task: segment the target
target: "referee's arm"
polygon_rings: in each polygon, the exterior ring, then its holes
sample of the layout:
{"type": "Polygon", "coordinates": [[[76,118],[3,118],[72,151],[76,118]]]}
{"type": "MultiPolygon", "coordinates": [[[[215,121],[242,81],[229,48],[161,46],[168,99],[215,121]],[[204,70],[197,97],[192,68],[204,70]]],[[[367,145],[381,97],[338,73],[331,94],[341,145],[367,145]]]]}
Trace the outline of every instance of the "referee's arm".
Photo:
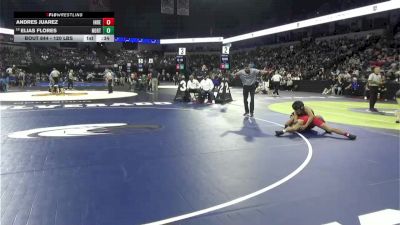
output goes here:
{"type": "Polygon", "coordinates": [[[234,72],[234,76],[236,76],[240,75],[240,74],[242,70],[237,71],[235,74],[234,72]]]}
{"type": "Polygon", "coordinates": [[[261,75],[269,73],[268,72],[268,71],[264,69],[265,70],[259,70],[259,72],[261,75]]]}

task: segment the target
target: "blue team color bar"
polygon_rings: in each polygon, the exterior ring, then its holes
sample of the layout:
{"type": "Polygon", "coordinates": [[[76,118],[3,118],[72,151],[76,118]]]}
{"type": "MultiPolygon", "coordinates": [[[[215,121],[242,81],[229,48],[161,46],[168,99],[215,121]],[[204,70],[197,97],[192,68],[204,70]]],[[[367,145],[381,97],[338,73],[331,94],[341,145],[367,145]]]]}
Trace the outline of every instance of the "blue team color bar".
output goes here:
{"type": "Polygon", "coordinates": [[[133,43],[137,43],[150,44],[160,44],[160,40],[158,39],[154,39],[140,38],[136,38],[120,37],[115,37],[115,42],[133,43]]]}

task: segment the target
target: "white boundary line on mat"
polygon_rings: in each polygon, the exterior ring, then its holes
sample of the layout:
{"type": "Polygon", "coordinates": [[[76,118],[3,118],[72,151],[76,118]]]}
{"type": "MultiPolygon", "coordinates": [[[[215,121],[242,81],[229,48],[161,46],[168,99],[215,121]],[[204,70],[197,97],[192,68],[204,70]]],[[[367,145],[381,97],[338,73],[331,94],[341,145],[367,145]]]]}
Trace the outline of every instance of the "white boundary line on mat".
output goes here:
{"type": "MultiPolygon", "coordinates": [[[[308,149],[308,153],[307,157],[303,163],[295,170],[285,177],[272,184],[265,187],[252,193],[246,195],[232,200],[224,203],[207,208],[193,212],[161,220],[144,224],[142,225],[161,225],[171,223],[182,220],[194,217],[215,211],[224,208],[234,205],[247,200],[251,198],[255,197],[275,188],[283,184],[291,179],[301,172],[309,163],[311,160],[313,152],[312,146],[308,139],[299,133],[295,133],[298,135],[306,142],[308,149]]],[[[278,126],[282,126],[279,124],[271,121],[255,118],[257,120],[273,124],[278,126]]]]}

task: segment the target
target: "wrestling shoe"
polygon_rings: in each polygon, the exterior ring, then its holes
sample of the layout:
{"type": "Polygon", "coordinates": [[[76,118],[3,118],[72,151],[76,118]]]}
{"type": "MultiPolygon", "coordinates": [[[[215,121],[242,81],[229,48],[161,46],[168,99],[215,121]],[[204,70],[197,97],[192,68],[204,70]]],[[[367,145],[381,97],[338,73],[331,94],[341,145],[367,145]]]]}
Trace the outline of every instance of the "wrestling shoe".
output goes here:
{"type": "Polygon", "coordinates": [[[355,135],[349,134],[349,133],[346,135],[348,139],[349,138],[351,140],[355,140],[357,136],[355,135]]]}
{"type": "Polygon", "coordinates": [[[284,134],[284,132],[282,131],[275,131],[275,136],[280,136],[284,134]]]}
{"type": "Polygon", "coordinates": [[[380,112],[375,108],[370,108],[369,111],[372,112],[380,112]]]}

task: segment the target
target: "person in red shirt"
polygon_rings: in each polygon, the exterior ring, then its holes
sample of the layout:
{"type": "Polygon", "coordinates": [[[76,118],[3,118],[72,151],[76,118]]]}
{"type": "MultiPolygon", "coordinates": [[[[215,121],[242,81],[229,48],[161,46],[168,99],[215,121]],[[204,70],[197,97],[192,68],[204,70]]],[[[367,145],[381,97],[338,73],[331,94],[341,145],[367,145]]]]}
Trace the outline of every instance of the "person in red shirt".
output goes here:
{"type": "Polygon", "coordinates": [[[345,136],[351,140],[356,140],[356,135],[351,134],[342,130],[328,126],[321,116],[315,116],[313,110],[309,107],[304,105],[303,101],[296,101],[291,105],[294,111],[292,114],[290,119],[285,123],[285,127],[283,130],[275,131],[276,136],[280,136],[287,132],[291,133],[295,132],[299,132],[311,129],[316,126],[324,130],[328,133],[334,133],[345,136]]]}

